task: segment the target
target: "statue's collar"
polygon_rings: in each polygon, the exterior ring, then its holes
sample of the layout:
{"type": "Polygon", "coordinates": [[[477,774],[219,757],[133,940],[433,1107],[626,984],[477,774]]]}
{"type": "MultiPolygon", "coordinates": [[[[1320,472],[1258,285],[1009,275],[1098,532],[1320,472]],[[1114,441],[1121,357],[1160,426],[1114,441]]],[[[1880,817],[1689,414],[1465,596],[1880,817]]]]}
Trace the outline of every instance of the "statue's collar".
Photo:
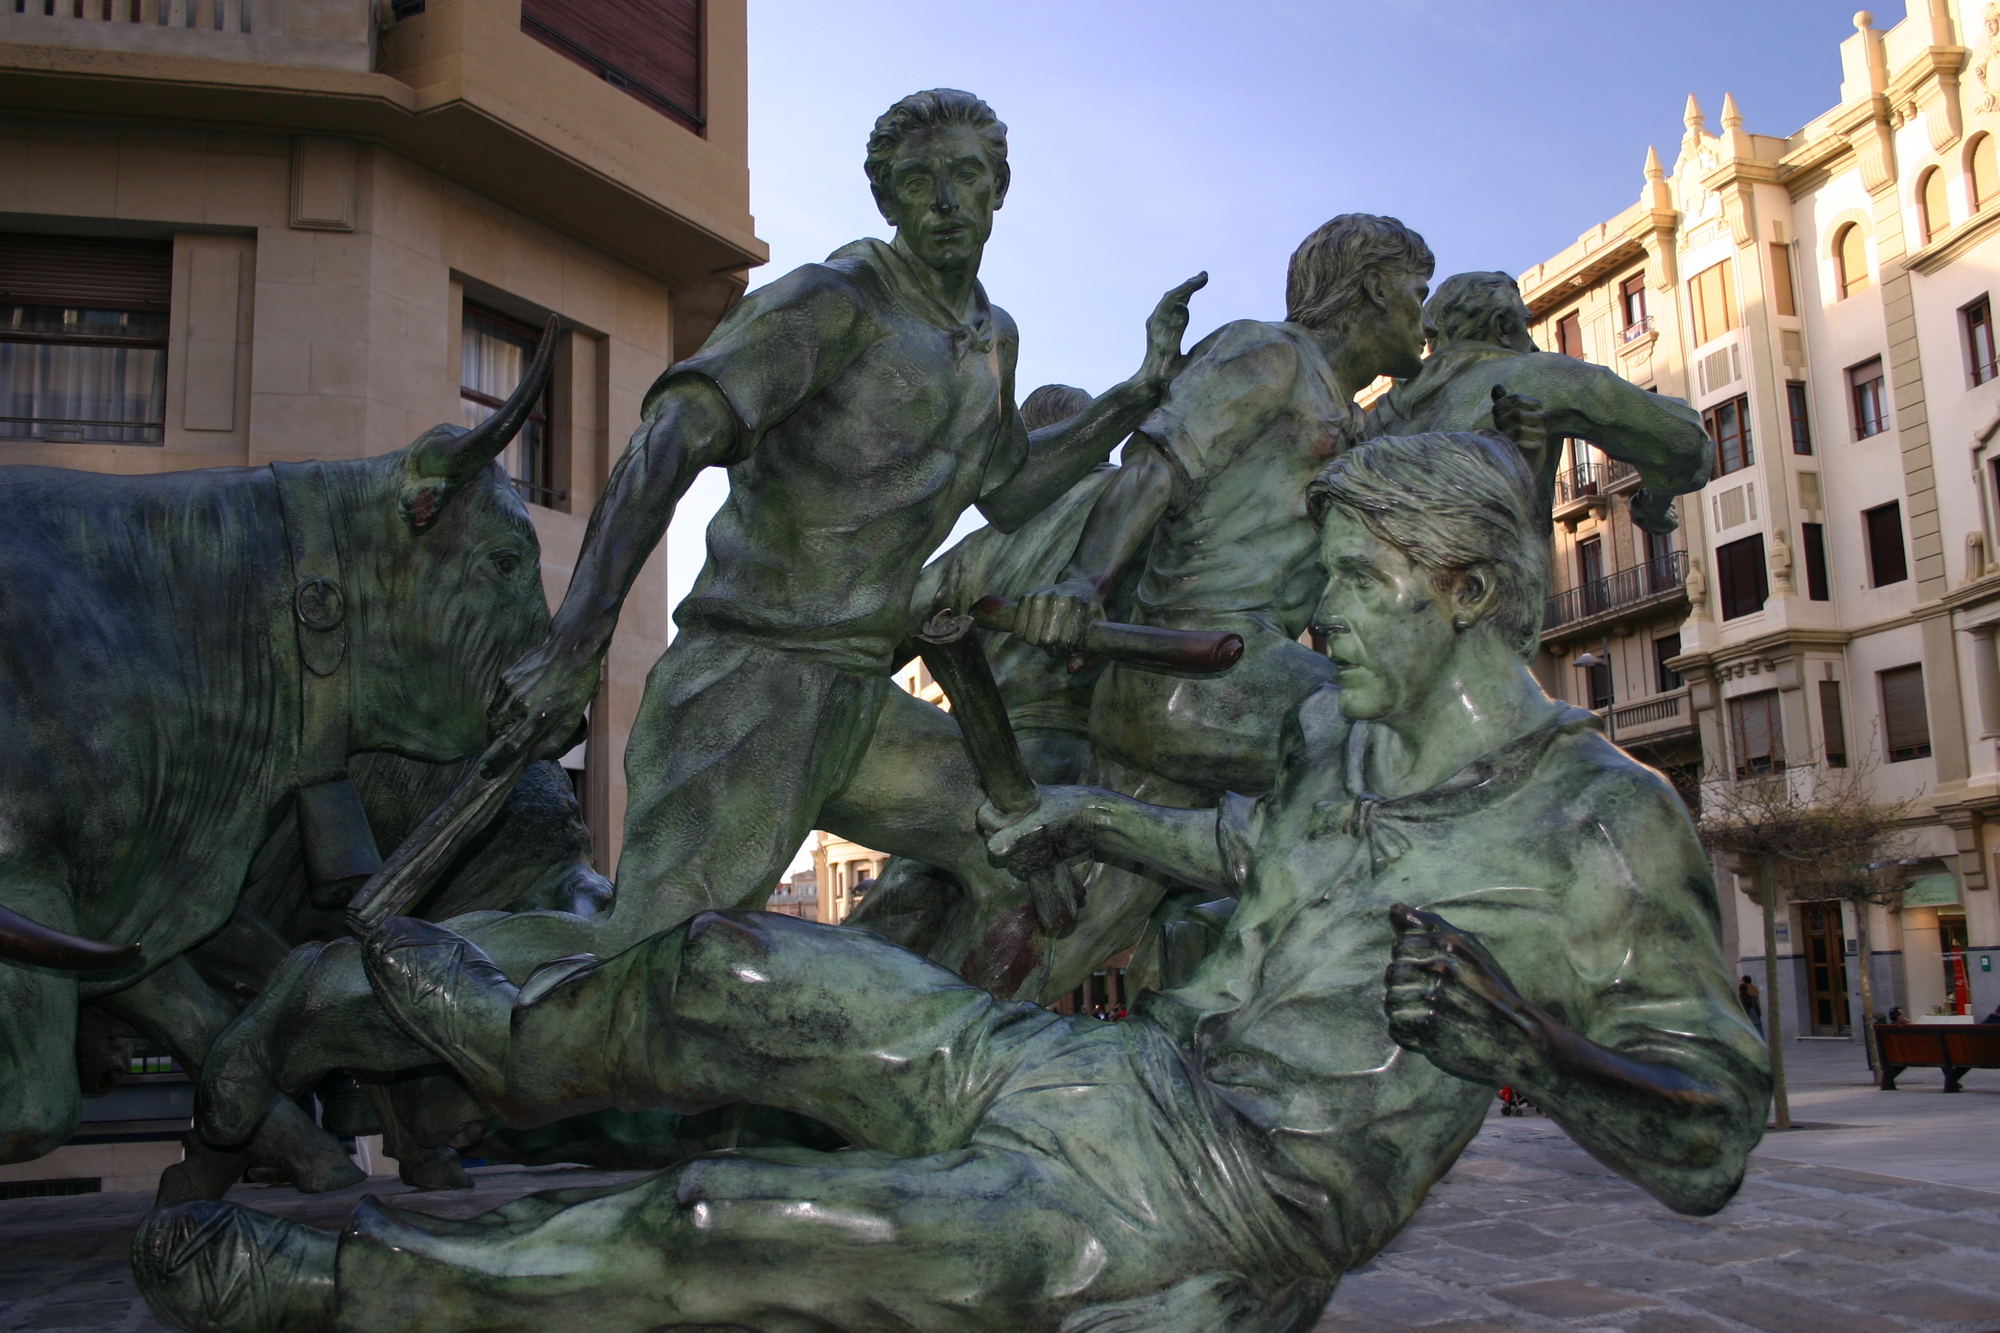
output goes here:
{"type": "Polygon", "coordinates": [[[982,354],[992,350],[993,320],[983,285],[975,281],[966,318],[951,310],[927,283],[915,271],[908,259],[892,245],[875,238],[862,238],[843,247],[830,256],[828,262],[851,261],[873,273],[895,301],[920,318],[952,334],[957,352],[975,351],[982,354]]]}
{"type": "Polygon", "coordinates": [[[1375,874],[1410,848],[1414,826],[1465,817],[1505,800],[1527,783],[1548,747],[1559,738],[1602,725],[1596,714],[1565,704],[1547,722],[1464,765],[1445,782],[1423,791],[1389,799],[1369,791],[1366,776],[1370,751],[1381,737],[1380,725],[1360,720],[1350,726],[1344,751],[1346,799],[1317,802],[1307,836],[1314,838],[1337,832],[1367,844],[1375,874]]]}
{"type": "Polygon", "coordinates": [[[1404,420],[1413,420],[1439,392],[1454,381],[1464,370],[1487,360],[1516,357],[1524,354],[1501,344],[1472,340],[1453,340],[1437,346],[1425,360],[1417,375],[1397,385],[1388,396],[1392,409],[1404,420]]]}

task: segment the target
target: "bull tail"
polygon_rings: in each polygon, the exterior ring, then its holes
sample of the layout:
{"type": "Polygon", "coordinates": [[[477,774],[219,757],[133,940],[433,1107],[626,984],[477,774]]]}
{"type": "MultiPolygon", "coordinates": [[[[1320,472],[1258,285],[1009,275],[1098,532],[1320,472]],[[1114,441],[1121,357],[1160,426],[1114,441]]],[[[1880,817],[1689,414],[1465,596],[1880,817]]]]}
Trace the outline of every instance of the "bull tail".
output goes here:
{"type": "Polygon", "coordinates": [[[72,935],[40,924],[0,906],[0,959],[66,970],[103,971],[124,967],[138,958],[141,952],[141,944],[111,945],[72,935]]]}

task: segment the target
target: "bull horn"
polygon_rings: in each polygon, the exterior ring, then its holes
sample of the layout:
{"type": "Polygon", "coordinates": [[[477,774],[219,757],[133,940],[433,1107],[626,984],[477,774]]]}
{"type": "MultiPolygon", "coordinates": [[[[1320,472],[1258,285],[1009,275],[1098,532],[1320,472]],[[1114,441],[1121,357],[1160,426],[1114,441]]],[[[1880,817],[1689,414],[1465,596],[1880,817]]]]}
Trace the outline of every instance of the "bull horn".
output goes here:
{"type": "Polygon", "coordinates": [[[86,971],[106,971],[124,967],[140,957],[141,945],[137,943],[115,946],[72,935],[37,923],[4,907],[0,907],[0,959],[65,970],[86,971]]]}
{"type": "Polygon", "coordinates": [[[558,317],[549,316],[542,336],[524,376],[506,402],[486,421],[471,429],[446,424],[429,429],[405,451],[406,486],[402,505],[411,525],[420,531],[432,522],[457,489],[497,457],[523,427],[548,384],[558,340],[558,317]]]}

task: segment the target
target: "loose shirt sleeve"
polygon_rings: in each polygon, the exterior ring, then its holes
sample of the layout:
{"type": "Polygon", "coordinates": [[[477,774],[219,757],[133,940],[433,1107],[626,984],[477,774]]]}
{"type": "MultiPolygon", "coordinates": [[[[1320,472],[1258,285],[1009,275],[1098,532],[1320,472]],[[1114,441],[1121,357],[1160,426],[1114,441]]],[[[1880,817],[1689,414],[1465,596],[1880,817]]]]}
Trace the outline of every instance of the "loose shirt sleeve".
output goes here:
{"type": "Polygon", "coordinates": [[[650,419],[668,390],[693,378],[709,382],[721,392],[742,426],[742,444],[728,463],[749,455],[766,432],[820,392],[859,358],[871,341],[872,330],[861,294],[836,270],[817,264],[804,266],[747,296],[724,320],[698,352],[668,368],[645,397],[641,414],[650,419]]]}
{"type": "Polygon", "coordinates": [[[1167,462],[1175,478],[1175,510],[1198,497],[1210,478],[1223,470],[1266,433],[1293,402],[1295,382],[1303,372],[1297,347],[1280,331],[1267,323],[1245,320],[1226,325],[1199,344],[1157,407],[1140,426],[1139,433],[1167,462]]]}

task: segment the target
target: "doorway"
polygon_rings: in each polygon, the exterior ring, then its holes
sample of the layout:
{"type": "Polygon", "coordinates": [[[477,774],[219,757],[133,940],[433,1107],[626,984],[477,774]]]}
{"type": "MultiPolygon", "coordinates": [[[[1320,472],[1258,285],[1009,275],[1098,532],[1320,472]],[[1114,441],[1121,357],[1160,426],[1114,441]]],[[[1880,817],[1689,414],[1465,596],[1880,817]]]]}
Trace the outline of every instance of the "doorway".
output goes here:
{"type": "Polygon", "coordinates": [[[1841,905],[1837,902],[1801,904],[1800,911],[1804,936],[1809,998],[1808,1015],[1811,1034],[1817,1036],[1844,1036],[1851,1030],[1845,970],[1845,944],[1841,905]]]}
{"type": "Polygon", "coordinates": [[[1966,920],[1962,908],[1953,913],[1941,908],[1938,914],[1938,926],[1946,992],[1945,1008],[1948,1014],[1970,1015],[1972,1011],[1969,981],[1966,965],[1966,952],[1969,939],[1966,920]]]}

